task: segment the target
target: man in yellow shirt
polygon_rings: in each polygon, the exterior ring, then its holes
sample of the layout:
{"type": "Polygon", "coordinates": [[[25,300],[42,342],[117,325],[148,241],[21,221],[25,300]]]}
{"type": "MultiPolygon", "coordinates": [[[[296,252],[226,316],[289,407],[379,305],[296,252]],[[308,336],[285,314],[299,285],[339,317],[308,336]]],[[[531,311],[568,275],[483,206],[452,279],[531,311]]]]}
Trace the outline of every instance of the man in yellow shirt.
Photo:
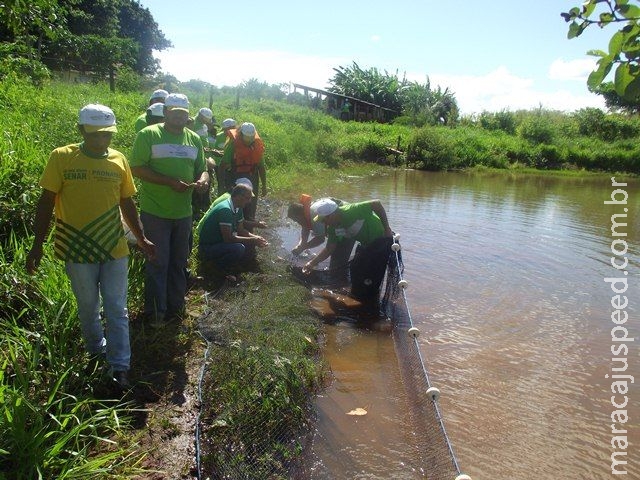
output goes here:
{"type": "Polygon", "coordinates": [[[34,240],[26,262],[26,270],[32,274],[38,269],[43,253],[42,247],[46,237],[52,213],[55,208],[55,256],[64,262],[78,306],[78,314],[85,347],[92,356],[105,354],[115,382],[122,389],[129,388],[128,372],[130,363],[129,321],[127,311],[128,248],[122,224],[123,217],[137,241],[137,245],[150,258],[155,257],[155,246],[145,237],[132,196],[136,191],[129,165],[123,154],[109,147],[113,133],[117,131],[115,115],[107,106],[92,104],[80,109],[78,126],[83,142],[58,148],[51,153],[40,182],[43,191],[38,203],[34,225],[34,240]],[[101,299],[106,321],[106,330],[102,324],[100,314],[101,299]]]}

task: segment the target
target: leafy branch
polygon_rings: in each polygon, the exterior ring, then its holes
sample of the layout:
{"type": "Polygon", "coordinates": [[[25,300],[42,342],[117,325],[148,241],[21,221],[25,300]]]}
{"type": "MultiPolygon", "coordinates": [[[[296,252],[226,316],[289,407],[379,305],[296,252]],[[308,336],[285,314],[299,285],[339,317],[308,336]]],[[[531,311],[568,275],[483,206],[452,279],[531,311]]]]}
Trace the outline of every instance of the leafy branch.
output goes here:
{"type": "Polygon", "coordinates": [[[632,4],[629,0],[586,0],[581,7],[574,7],[567,12],[561,13],[562,18],[570,24],[567,36],[570,39],[580,36],[590,25],[596,25],[603,28],[611,24],[622,24],[622,26],[609,40],[608,51],[600,50],[589,50],[588,54],[599,58],[596,69],[589,75],[587,83],[589,88],[593,91],[599,87],[615,65],[614,81],[615,91],[619,96],[629,99],[636,99],[640,97],[640,6],[632,4]]]}

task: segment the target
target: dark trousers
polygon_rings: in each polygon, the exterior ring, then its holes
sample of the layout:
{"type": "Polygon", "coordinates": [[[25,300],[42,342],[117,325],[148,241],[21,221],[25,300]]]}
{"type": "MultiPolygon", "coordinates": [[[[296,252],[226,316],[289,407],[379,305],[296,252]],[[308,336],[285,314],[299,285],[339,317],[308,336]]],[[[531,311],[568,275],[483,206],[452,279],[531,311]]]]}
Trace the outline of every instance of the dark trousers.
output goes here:
{"type": "Polygon", "coordinates": [[[385,274],[393,240],[391,237],[380,237],[365,247],[359,245],[350,266],[351,286],[351,295],[356,298],[361,299],[372,299],[378,297],[381,284],[385,274]]]}

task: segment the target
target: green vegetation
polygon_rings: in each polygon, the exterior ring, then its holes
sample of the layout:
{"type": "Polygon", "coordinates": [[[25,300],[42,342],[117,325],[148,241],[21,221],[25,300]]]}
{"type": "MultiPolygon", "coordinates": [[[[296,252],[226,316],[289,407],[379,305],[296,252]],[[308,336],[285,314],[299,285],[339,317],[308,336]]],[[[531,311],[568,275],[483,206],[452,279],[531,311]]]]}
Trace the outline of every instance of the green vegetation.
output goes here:
{"type": "Polygon", "coordinates": [[[8,0],[0,4],[0,80],[13,72],[29,76],[38,84],[50,77],[50,70],[65,71],[74,70],[104,78],[109,74],[128,75],[132,72],[142,75],[151,75],[157,73],[158,65],[152,54],[152,50],[163,50],[172,46],[159,29],[149,10],[134,0],[75,0],[71,1],[51,0],[36,0],[28,2],[16,0],[8,0]]]}
{"type": "Polygon", "coordinates": [[[587,0],[579,7],[573,7],[568,11],[560,14],[569,24],[568,39],[574,38],[580,35],[589,27],[595,25],[602,28],[612,24],[622,25],[620,29],[613,34],[608,45],[608,51],[598,50],[591,50],[587,53],[599,57],[597,69],[591,73],[588,79],[588,85],[590,89],[604,95],[608,105],[628,109],[629,103],[634,104],[636,109],[640,99],[640,6],[629,0],[587,0]],[[611,84],[602,84],[615,65],[615,70],[613,86],[614,91],[610,88],[611,84]]]}
{"type": "MultiPolygon", "coordinates": [[[[22,267],[31,241],[30,225],[39,191],[37,181],[52,148],[79,140],[75,125],[78,108],[93,101],[109,105],[117,114],[119,129],[112,146],[128,154],[134,138],[133,121],[146,105],[148,92],[111,93],[107,85],[45,83],[40,87],[14,76],[0,83],[1,132],[0,153],[0,348],[0,478],[126,478],[150,467],[138,425],[157,425],[173,436],[176,428],[170,420],[155,417],[138,397],[113,400],[104,391],[101,371],[84,367],[91,365],[82,348],[73,297],[63,270],[48,248],[39,273],[30,278],[22,267]]],[[[313,193],[326,191],[342,173],[371,173],[382,167],[379,163],[404,163],[424,169],[479,168],[539,169],[562,168],[573,173],[586,169],[639,172],[638,119],[588,109],[570,115],[547,111],[484,113],[476,118],[463,118],[456,127],[343,122],[294,102],[279,89],[254,80],[237,89],[216,89],[198,81],[176,86],[189,95],[194,108],[211,104],[218,120],[228,117],[255,123],[267,146],[268,183],[271,197],[290,201],[303,189],[313,193]],[[389,151],[399,145],[402,155],[389,151]]],[[[133,379],[139,379],[144,389],[173,391],[166,372],[186,362],[184,353],[201,345],[194,317],[213,312],[217,342],[212,347],[205,382],[203,428],[208,444],[203,460],[208,469],[251,461],[263,469],[282,476],[301,448],[294,434],[307,425],[306,401],[322,380],[323,368],[317,358],[318,323],[307,313],[305,289],[293,283],[274,246],[264,257],[264,271],[248,275],[242,288],[225,290],[212,297],[219,285],[200,286],[191,293],[192,318],[174,332],[149,332],[136,320],[141,308],[142,276],[140,257],[131,255],[130,302],[134,356],[133,379]],[[259,441],[254,438],[257,424],[260,429],[259,441]]],[[[274,203],[274,223],[281,213],[274,203]]]]}

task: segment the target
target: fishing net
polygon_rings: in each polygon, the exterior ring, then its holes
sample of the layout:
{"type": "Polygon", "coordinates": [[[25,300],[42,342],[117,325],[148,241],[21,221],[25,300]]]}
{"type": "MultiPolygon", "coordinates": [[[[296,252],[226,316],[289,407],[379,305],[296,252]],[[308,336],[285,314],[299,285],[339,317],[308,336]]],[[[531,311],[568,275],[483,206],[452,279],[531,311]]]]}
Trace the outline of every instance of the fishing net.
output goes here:
{"type": "Polygon", "coordinates": [[[460,473],[460,468],[444,426],[441,410],[438,401],[439,391],[431,384],[417,338],[418,331],[413,324],[405,292],[407,284],[403,277],[404,267],[399,243],[394,243],[392,253],[389,257],[385,289],[381,304],[381,308],[392,322],[394,343],[402,378],[406,393],[407,410],[411,416],[412,433],[418,442],[416,454],[421,458],[415,460],[429,480],[454,480],[460,473]]]}
{"type": "MultiPolygon", "coordinates": [[[[274,406],[285,397],[290,397],[292,392],[276,392],[274,386],[286,384],[281,375],[295,377],[295,369],[282,367],[288,365],[277,352],[262,349],[254,364],[248,365],[245,373],[229,368],[228,375],[245,377],[254,379],[256,393],[245,398],[237,396],[233,405],[221,405],[221,411],[213,418],[202,419],[203,423],[225,431],[226,435],[216,443],[199,429],[195,436],[198,462],[198,479],[201,471],[207,472],[205,477],[215,479],[243,480],[258,479],[306,479],[311,475],[305,457],[312,445],[314,414],[308,401],[303,398],[294,399],[301,406],[299,418],[286,419],[284,415],[273,415],[274,406]],[[200,460],[201,439],[206,452],[200,460]],[[234,421],[243,417],[250,417],[252,422],[234,421]],[[265,401],[270,407],[264,410],[265,401]]],[[[389,258],[383,296],[380,306],[382,313],[392,321],[394,343],[405,392],[406,410],[410,416],[411,436],[415,441],[411,447],[414,458],[413,467],[430,480],[454,480],[461,472],[445,429],[437,397],[431,390],[432,386],[419,348],[405,294],[404,268],[399,243],[395,242],[389,258]]],[[[201,322],[201,331],[209,344],[207,362],[237,364],[248,362],[232,362],[233,355],[246,359],[249,355],[248,348],[255,357],[254,347],[240,343],[218,346],[217,338],[229,338],[237,320],[244,315],[239,306],[237,311],[230,311],[214,323],[201,322]]],[[[299,267],[292,267],[293,276],[306,285],[333,285],[330,271],[316,271],[312,277],[302,273],[299,267]]],[[[207,401],[216,403],[215,388],[208,391],[207,401]]],[[[244,306],[252,300],[246,297],[244,306]]]]}

